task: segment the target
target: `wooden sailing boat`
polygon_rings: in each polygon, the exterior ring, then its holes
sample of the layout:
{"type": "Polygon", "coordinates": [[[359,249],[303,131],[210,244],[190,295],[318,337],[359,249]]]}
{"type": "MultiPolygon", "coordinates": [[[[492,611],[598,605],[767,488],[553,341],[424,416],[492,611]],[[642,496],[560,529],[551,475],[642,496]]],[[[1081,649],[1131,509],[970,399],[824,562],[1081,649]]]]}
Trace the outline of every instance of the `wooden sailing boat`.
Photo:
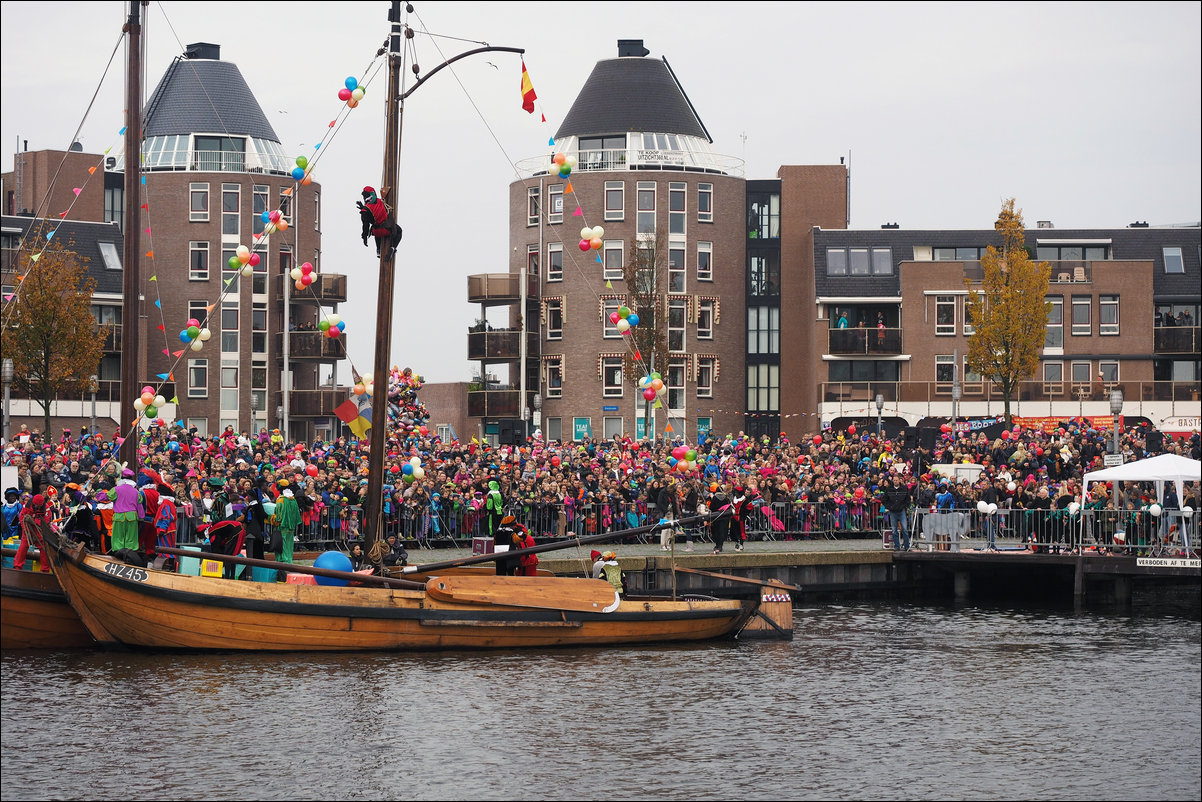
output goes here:
{"type": "MultiPolygon", "coordinates": [[[[0,649],[57,649],[93,646],[95,642],[68,601],[53,573],[36,570],[20,570],[5,565],[0,572],[0,649]]],[[[4,555],[9,558],[16,551],[5,547],[4,555]]]]}
{"type": "MultiPolygon", "coordinates": [[[[45,550],[66,596],[89,632],[101,645],[196,651],[340,651],[466,649],[599,645],[702,640],[734,635],[758,607],[760,595],[733,599],[622,598],[607,581],[572,577],[483,575],[444,564],[413,573],[421,582],[295,566],[296,570],[346,583],[340,585],[259,583],[191,576],[129,565],[50,534],[45,550]]],[[[400,2],[392,2],[390,16],[388,114],[384,184],[396,190],[401,102],[424,78],[403,95],[400,91],[402,25],[400,2]]],[[[379,538],[388,395],[381,390],[373,400],[373,420],[366,541],[379,538]]],[[[388,249],[381,249],[375,376],[388,376],[394,260],[388,249]]],[[[568,548],[609,535],[573,539],[554,547],[568,548]]],[[[456,57],[492,50],[516,49],[484,47],[456,57]]],[[[253,563],[245,558],[219,557],[227,561],[253,563]]],[[[469,557],[459,564],[480,561],[469,557]]]]}

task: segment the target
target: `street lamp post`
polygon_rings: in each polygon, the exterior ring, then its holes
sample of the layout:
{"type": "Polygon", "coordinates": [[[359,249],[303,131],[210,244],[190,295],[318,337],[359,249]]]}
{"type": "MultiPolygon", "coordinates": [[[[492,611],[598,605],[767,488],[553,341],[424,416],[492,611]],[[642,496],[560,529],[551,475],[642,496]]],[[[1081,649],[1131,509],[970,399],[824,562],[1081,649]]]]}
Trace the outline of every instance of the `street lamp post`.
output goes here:
{"type": "Polygon", "coordinates": [[[9,440],[10,418],[10,387],[14,373],[14,367],[13,360],[9,358],[5,358],[0,365],[0,380],[3,384],[4,397],[3,420],[3,440],[6,444],[9,440]]]}
{"type": "Polygon", "coordinates": [[[89,378],[89,384],[91,396],[91,426],[89,434],[96,434],[96,397],[98,386],[98,375],[92,374],[89,378]]]}
{"type": "Polygon", "coordinates": [[[253,389],[250,394],[251,424],[250,428],[252,436],[258,433],[256,428],[257,422],[257,414],[259,406],[259,398],[253,389]]]}
{"type": "Polygon", "coordinates": [[[878,441],[881,440],[882,434],[882,414],[884,403],[884,399],[883,394],[877,393],[875,397],[875,403],[877,410],[877,437],[878,441]]]}
{"type": "Polygon", "coordinates": [[[1120,449],[1120,415],[1122,411],[1124,400],[1122,390],[1116,389],[1110,393],[1110,408],[1113,418],[1113,450],[1115,454],[1121,454],[1120,449]]]}

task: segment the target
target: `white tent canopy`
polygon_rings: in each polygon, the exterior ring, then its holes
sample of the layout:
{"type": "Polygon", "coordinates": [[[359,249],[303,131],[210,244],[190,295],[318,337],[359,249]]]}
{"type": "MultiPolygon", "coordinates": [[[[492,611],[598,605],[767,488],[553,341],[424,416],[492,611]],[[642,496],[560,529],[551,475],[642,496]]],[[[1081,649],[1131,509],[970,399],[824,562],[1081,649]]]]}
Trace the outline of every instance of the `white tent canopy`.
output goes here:
{"type": "Polygon", "coordinates": [[[1151,482],[1155,484],[1157,503],[1163,503],[1165,482],[1170,481],[1174,483],[1179,501],[1184,499],[1183,484],[1188,481],[1197,482],[1202,481],[1202,462],[1173,454],[1165,454],[1087,473],[1083,476],[1081,504],[1088,495],[1088,487],[1091,483],[1102,482],[1151,482]]]}

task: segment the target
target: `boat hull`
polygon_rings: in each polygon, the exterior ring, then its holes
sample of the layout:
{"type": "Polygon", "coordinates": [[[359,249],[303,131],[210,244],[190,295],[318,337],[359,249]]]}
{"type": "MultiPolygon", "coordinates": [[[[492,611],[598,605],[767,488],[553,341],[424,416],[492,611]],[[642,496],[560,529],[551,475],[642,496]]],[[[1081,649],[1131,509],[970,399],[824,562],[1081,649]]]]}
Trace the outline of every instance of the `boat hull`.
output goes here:
{"type": "Polygon", "coordinates": [[[63,649],[96,646],[95,641],[68,602],[54,574],[49,572],[20,570],[7,567],[0,569],[0,649],[63,649]]]}
{"type": "MultiPolygon", "coordinates": [[[[703,640],[733,635],[754,611],[755,600],[623,601],[607,613],[489,603],[467,603],[441,600],[422,590],[250,582],[184,575],[135,567],[70,546],[64,551],[49,549],[67,596],[94,637],[103,645],[165,650],[208,651],[415,651],[604,645],[703,640]]],[[[513,577],[512,583],[591,583],[596,580],[513,577]]]]}

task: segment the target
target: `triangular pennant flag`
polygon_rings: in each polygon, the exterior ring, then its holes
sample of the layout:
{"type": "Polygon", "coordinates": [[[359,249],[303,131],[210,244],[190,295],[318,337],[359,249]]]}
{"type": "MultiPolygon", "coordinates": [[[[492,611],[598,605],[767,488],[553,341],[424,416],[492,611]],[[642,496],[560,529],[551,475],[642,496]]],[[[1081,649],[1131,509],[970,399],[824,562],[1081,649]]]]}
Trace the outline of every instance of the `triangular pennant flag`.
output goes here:
{"type": "Polygon", "coordinates": [[[127,129],[124,125],[119,131],[119,135],[124,135],[127,129]]]}
{"type": "Polygon", "coordinates": [[[153,250],[149,251],[145,254],[148,258],[154,259],[154,255],[153,250]]]}
{"type": "Polygon", "coordinates": [[[573,212],[573,216],[583,216],[582,208],[578,206],[574,213],[573,212]]]}
{"type": "MultiPolygon", "coordinates": [[[[37,254],[32,254],[30,257],[31,261],[35,262],[39,259],[41,254],[39,253],[37,254]]],[[[20,276],[19,279],[23,281],[24,276],[20,276]]]]}
{"type": "Polygon", "coordinates": [[[65,211],[59,213],[60,215],[60,217],[65,218],[69,210],[65,210],[65,211]]]}
{"type": "Polygon", "coordinates": [[[94,174],[97,168],[94,164],[93,166],[89,167],[89,174],[94,174]]]}
{"type": "Polygon", "coordinates": [[[156,374],[158,378],[165,380],[168,378],[168,374],[164,373],[158,373],[160,374],[156,374]]]}
{"type": "Polygon", "coordinates": [[[174,381],[174,377],[172,372],[169,372],[167,375],[168,380],[173,381],[174,381]]]}
{"type": "Polygon", "coordinates": [[[165,348],[162,351],[164,355],[170,355],[169,349],[165,348]]]}
{"type": "Polygon", "coordinates": [[[546,119],[545,114],[540,113],[541,118],[541,122],[545,123],[546,121],[546,119]]]}
{"type": "MultiPolygon", "coordinates": [[[[179,402],[178,396],[172,396],[174,397],[170,400],[172,404],[178,404],[179,402]]],[[[183,423],[180,423],[181,427],[182,427],[183,423]]]]}
{"type": "Polygon", "coordinates": [[[635,359],[639,361],[641,361],[641,355],[640,351],[636,349],[635,355],[635,359]]]}
{"type": "Polygon", "coordinates": [[[149,281],[157,281],[157,273],[156,275],[152,275],[149,279],[149,281]]]}
{"type": "Polygon", "coordinates": [[[177,358],[181,357],[184,353],[183,349],[173,352],[173,356],[177,358]]]}
{"type": "Polygon", "coordinates": [[[656,409],[662,408],[662,406],[661,402],[657,399],[655,402],[654,407],[656,409]]]}
{"type": "Polygon", "coordinates": [[[49,240],[52,238],[55,232],[54,231],[50,231],[46,233],[46,239],[49,240]]]}
{"type": "Polygon", "coordinates": [[[81,193],[82,189],[82,188],[78,187],[74,187],[76,188],[73,188],[73,193],[77,196],[81,193]]]}
{"type": "Polygon", "coordinates": [[[144,210],[148,210],[148,204],[143,203],[141,207],[144,210]]]}
{"type": "Polygon", "coordinates": [[[157,308],[161,309],[161,301],[160,299],[156,299],[154,303],[157,308]]]}
{"type": "Polygon", "coordinates": [[[288,187],[283,190],[281,194],[285,196],[290,196],[292,193],[292,187],[288,187]]]}
{"type": "Polygon", "coordinates": [[[554,138],[549,138],[548,142],[548,146],[554,147],[555,143],[554,138]]]}
{"type": "Polygon", "coordinates": [[[163,324],[159,324],[157,327],[157,329],[161,331],[165,331],[165,328],[163,324]]]}
{"type": "Polygon", "coordinates": [[[145,229],[145,233],[149,235],[151,234],[151,229],[149,226],[145,229]]]}
{"type": "Polygon", "coordinates": [[[669,432],[673,431],[673,428],[670,423],[665,425],[665,432],[669,432]]]}
{"type": "Polygon", "coordinates": [[[603,264],[601,256],[598,254],[596,257],[596,261],[600,264],[603,264]]]}
{"type": "Polygon", "coordinates": [[[212,312],[212,309],[213,311],[215,304],[211,304],[206,306],[206,311],[208,312],[212,312]]]}
{"type": "Polygon", "coordinates": [[[608,289],[612,289],[613,288],[611,280],[607,280],[606,284],[606,288],[608,289]]]}
{"type": "Polygon", "coordinates": [[[566,184],[565,191],[565,192],[570,193],[574,192],[573,186],[572,185],[570,181],[566,184]]]}
{"type": "Polygon", "coordinates": [[[105,149],[104,152],[105,156],[106,155],[111,151],[111,145],[110,147],[105,149]]]}
{"type": "Polygon", "coordinates": [[[3,300],[6,302],[11,301],[13,297],[14,296],[10,294],[8,295],[3,296],[3,300]]]}
{"type": "Polygon", "coordinates": [[[141,184],[144,186],[146,183],[146,176],[142,175],[144,176],[141,176],[141,184]]]}

